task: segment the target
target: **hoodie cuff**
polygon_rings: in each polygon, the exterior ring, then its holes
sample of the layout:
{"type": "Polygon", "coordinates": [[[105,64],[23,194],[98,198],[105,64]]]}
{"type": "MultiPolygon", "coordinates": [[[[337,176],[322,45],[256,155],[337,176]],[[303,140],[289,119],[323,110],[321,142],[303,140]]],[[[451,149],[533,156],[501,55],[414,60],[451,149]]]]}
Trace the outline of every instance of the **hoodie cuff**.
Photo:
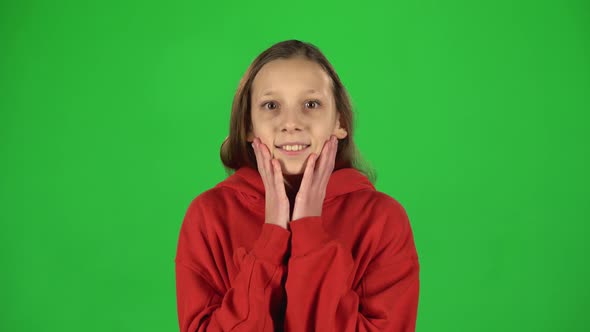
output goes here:
{"type": "Polygon", "coordinates": [[[260,234],[254,245],[251,253],[257,258],[269,261],[276,265],[281,264],[284,260],[289,243],[289,238],[291,234],[287,229],[277,225],[266,223],[262,225],[262,229],[260,234]]]}
{"type": "Polygon", "coordinates": [[[288,223],[292,235],[291,244],[291,257],[303,256],[323,246],[328,243],[333,239],[325,230],[322,223],[322,216],[311,216],[309,217],[304,217],[288,223]]]}

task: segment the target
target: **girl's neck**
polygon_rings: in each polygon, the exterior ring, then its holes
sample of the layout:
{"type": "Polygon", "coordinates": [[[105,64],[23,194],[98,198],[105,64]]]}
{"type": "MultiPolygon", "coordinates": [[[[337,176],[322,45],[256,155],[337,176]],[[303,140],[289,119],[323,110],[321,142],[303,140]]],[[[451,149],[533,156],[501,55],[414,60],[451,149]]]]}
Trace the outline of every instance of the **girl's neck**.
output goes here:
{"type": "Polygon", "coordinates": [[[287,175],[283,174],[283,177],[286,182],[285,187],[286,194],[290,203],[289,206],[289,219],[290,221],[293,214],[295,202],[296,197],[298,193],[300,187],[303,174],[298,174],[290,175],[292,174],[287,175]]]}
{"type": "Polygon", "coordinates": [[[294,201],[295,198],[299,190],[301,183],[303,175],[304,174],[283,174],[284,179],[288,182],[289,185],[285,185],[285,187],[286,193],[289,198],[290,201],[294,201]]]}

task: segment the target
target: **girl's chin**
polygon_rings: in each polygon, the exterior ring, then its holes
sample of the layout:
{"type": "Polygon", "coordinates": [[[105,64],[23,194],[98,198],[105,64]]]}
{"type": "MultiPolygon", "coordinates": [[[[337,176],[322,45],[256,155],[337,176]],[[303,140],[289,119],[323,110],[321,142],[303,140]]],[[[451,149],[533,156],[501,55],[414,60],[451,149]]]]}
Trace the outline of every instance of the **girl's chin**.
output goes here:
{"type": "Polygon", "coordinates": [[[296,163],[298,162],[291,161],[285,162],[283,161],[281,162],[282,166],[282,173],[285,175],[299,175],[304,173],[305,167],[305,162],[301,163],[302,162],[296,163]]]}
{"type": "Polygon", "coordinates": [[[291,170],[287,169],[283,170],[283,172],[284,175],[289,175],[293,176],[295,175],[299,175],[303,174],[304,169],[298,170],[291,170]]]}

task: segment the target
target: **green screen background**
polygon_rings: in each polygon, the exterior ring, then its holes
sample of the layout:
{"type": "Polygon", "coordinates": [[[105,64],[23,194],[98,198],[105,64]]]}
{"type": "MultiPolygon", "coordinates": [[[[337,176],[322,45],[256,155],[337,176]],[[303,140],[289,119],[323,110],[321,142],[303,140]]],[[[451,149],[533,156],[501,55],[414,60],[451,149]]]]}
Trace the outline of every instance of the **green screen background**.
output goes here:
{"type": "Polygon", "coordinates": [[[122,1],[3,1],[0,5],[0,108],[1,290],[0,331],[177,331],[174,259],[180,225],[191,199],[226,178],[217,150],[228,132],[230,107],[239,80],[255,56],[278,41],[296,39],[316,44],[331,61],[351,95],[357,120],[355,138],[363,155],[378,172],[377,189],[397,199],[406,209],[411,220],[422,269],[417,331],[581,331],[589,326],[588,246],[589,194],[590,4],[586,1],[450,1],[276,2],[122,1]]]}

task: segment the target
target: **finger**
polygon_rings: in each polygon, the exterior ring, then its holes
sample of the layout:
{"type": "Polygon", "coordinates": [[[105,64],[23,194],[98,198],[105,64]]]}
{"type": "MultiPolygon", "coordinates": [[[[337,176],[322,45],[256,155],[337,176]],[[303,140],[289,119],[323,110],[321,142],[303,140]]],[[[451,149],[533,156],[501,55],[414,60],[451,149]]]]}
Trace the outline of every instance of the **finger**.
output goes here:
{"type": "Polygon", "coordinates": [[[332,145],[330,139],[329,139],[324,142],[324,145],[321,151],[320,155],[318,159],[318,168],[317,172],[320,174],[323,174],[328,162],[330,155],[330,149],[332,145]]]}
{"type": "Polygon", "coordinates": [[[274,166],[274,184],[278,194],[280,198],[282,198],[287,197],[285,189],[281,167],[280,163],[278,159],[272,159],[272,163],[274,166]]]}
{"type": "MultiPolygon", "coordinates": [[[[264,143],[261,142],[260,145],[261,151],[262,149],[263,160],[262,162],[266,172],[266,175],[265,173],[267,183],[269,184],[273,183],[273,175],[274,177],[273,167],[271,164],[271,159],[270,153],[267,147],[264,143]]],[[[272,187],[268,189],[272,189],[275,187],[272,187]]]]}
{"type": "Polygon", "coordinates": [[[258,170],[261,174],[262,176],[264,171],[262,163],[262,158],[257,140],[255,138],[252,144],[256,159],[258,170]]]}
{"type": "Polygon", "coordinates": [[[320,173],[318,181],[320,184],[320,186],[327,186],[329,179],[334,167],[335,161],[334,161],[337,149],[337,141],[336,137],[332,135],[329,140],[328,148],[327,149],[324,162],[320,165],[320,169],[318,172],[320,173]]]}
{"type": "Polygon", "coordinates": [[[335,163],[336,156],[338,151],[338,146],[339,142],[337,138],[334,135],[334,143],[332,149],[332,155],[330,159],[330,166],[329,168],[331,173],[334,167],[335,163]]]}
{"type": "Polygon", "coordinates": [[[300,185],[299,192],[303,192],[303,193],[307,192],[312,185],[314,174],[315,165],[315,161],[316,159],[315,154],[312,153],[308,158],[306,168],[305,168],[303,177],[300,185]]]}
{"type": "Polygon", "coordinates": [[[265,169],[264,162],[264,157],[261,150],[260,142],[256,137],[253,143],[258,169],[262,179],[265,188],[268,187],[267,176],[268,171],[265,169]]]}

